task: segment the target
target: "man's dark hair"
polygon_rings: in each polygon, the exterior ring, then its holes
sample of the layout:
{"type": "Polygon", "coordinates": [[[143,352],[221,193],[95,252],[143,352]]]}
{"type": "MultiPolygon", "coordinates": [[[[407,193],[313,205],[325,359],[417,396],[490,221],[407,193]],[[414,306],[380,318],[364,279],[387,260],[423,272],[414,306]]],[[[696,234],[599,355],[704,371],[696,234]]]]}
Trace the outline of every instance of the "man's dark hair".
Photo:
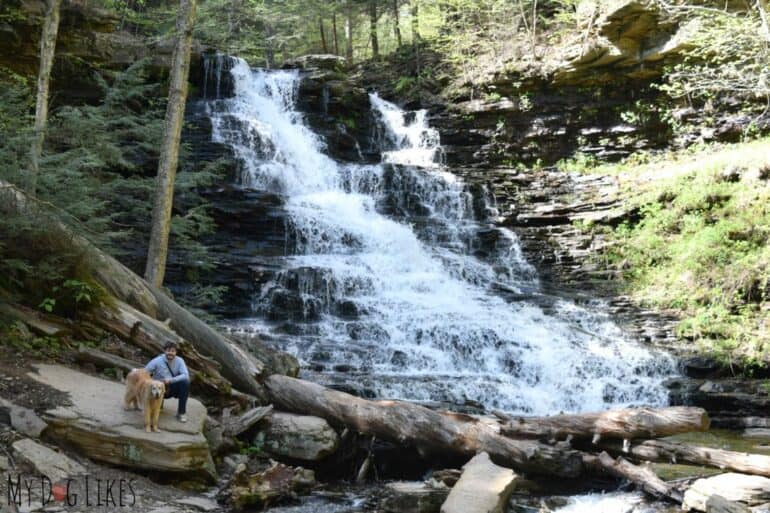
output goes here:
{"type": "Polygon", "coordinates": [[[164,351],[169,350],[167,349],[173,348],[178,350],[178,345],[176,342],[170,341],[168,341],[164,344],[163,349],[164,351]]]}

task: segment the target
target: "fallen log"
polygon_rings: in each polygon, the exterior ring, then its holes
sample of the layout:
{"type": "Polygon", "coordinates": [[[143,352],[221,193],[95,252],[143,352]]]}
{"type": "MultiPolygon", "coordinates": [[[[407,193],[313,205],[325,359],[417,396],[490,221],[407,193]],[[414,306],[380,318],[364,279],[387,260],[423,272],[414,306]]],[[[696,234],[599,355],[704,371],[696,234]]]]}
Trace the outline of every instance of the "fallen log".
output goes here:
{"type": "Polygon", "coordinates": [[[460,456],[471,457],[484,450],[496,463],[533,473],[569,477],[576,477],[582,472],[582,460],[579,452],[569,449],[559,449],[531,440],[516,440],[500,435],[494,426],[466,415],[434,411],[422,406],[405,402],[389,400],[372,401],[359,398],[346,393],[328,389],[313,383],[281,375],[272,375],[267,378],[264,383],[274,404],[284,410],[321,417],[333,424],[346,426],[364,434],[371,435],[403,445],[416,447],[423,456],[451,453],[460,456]]]}
{"type": "Polygon", "coordinates": [[[139,363],[99,350],[81,345],[75,355],[77,361],[82,362],[91,363],[101,368],[108,368],[110,367],[120,369],[125,375],[134,368],[141,367],[139,363]]]}
{"type": "MultiPolygon", "coordinates": [[[[47,227],[45,240],[34,239],[25,242],[42,250],[76,255],[80,271],[93,279],[112,296],[130,305],[148,316],[161,321],[167,321],[172,329],[202,352],[212,357],[222,365],[222,373],[237,388],[260,397],[264,392],[256,378],[270,372],[297,369],[296,359],[288,355],[279,355],[254,341],[249,354],[178,304],[160,290],[151,285],[115,259],[97,248],[87,240],[50,215],[45,215],[43,208],[12,184],[0,179],[0,212],[37,218],[47,227]],[[271,362],[275,368],[266,368],[265,362],[271,362]]],[[[19,237],[29,236],[29,233],[18,233],[19,237]]]]}
{"type": "Polygon", "coordinates": [[[648,408],[639,408],[619,409],[594,413],[557,415],[546,417],[513,417],[501,427],[501,432],[507,436],[519,438],[541,438],[556,439],[571,436],[575,438],[594,438],[597,443],[601,437],[628,439],[661,437],[681,433],[707,430],[709,426],[709,417],[704,409],[693,407],[680,407],[648,408]]]}
{"type": "Polygon", "coordinates": [[[43,313],[21,305],[0,302],[0,313],[9,318],[19,320],[31,328],[31,330],[43,336],[63,336],[70,335],[74,332],[74,327],[71,323],[60,317],[43,313]]]}
{"type": "MultiPolygon", "coordinates": [[[[662,440],[650,440],[631,445],[627,452],[628,456],[638,460],[669,463],[681,463],[708,466],[743,473],[770,477],[770,456],[761,454],[754,454],[718,449],[662,440]]],[[[617,454],[622,451],[619,443],[603,442],[599,446],[612,453],[617,454]]]]}
{"type": "MultiPolygon", "coordinates": [[[[98,305],[83,314],[84,318],[116,335],[127,342],[145,351],[154,356],[163,352],[164,345],[168,342],[172,342],[178,345],[180,354],[191,368],[195,370],[195,380],[206,383],[206,387],[219,394],[227,394],[230,390],[230,384],[221,376],[219,363],[201,354],[188,342],[162,323],[140,312],[122,301],[116,300],[109,305],[98,305]]],[[[263,393],[259,400],[263,400],[267,397],[263,393]]]]}
{"type": "MultiPolygon", "coordinates": [[[[81,345],[75,355],[76,360],[93,364],[100,368],[119,368],[123,376],[135,368],[143,367],[144,363],[137,362],[120,357],[97,349],[91,348],[81,345]]],[[[191,385],[195,393],[199,394],[203,394],[209,397],[230,397],[232,390],[229,383],[217,373],[214,377],[190,367],[191,385]]]]}
{"type": "Polygon", "coordinates": [[[273,412],[273,405],[266,405],[268,406],[256,407],[251,409],[242,414],[240,417],[228,421],[225,425],[224,431],[227,436],[236,437],[249,429],[266,416],[273,412]]]}
{"type": "Polygon", "coordinates": [[[585,466],[594,470],[601,469],[614,476],[625,479],[635,484],[642,490],[647,493],[659,498],[666,498],[681,504],[683,499],[682,494],[672,486],[662,480],[650,469],[635,465],[620,457],[613,459],[607,452],[603,452],[597,456],[591,455],[585,455],[584,460],[585,466]]]}

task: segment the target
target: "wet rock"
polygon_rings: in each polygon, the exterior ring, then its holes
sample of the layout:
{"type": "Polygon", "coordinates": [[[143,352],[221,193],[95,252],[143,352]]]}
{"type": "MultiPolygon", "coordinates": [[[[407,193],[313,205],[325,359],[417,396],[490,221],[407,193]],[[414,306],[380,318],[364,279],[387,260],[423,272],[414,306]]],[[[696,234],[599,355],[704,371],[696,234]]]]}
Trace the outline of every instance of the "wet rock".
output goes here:
{"type": "Polygon", "coordinates": [[[190,509],[207,512],[218,510],[219,506],[216,502],[206,498],[202,497],[190,497],[186,498],[175,500],[175,503],[180,504],[189,507],[184,509],[190,509]]]}
{"type": "Polygon", "coordinates": [[[395,482],[386,484],[383,498],[380,502],[378,511],[382,513],[438,513],[449,493],[449,487],[443,485],[439,486],[422,482],[395,482]]]}
{"type": "Polygon", "coordinates": [[[247,507],[263,508],[299,493],[303,493],[309,491],[315,483],[314,472],[300,467],[293,468],[274,461],[268,469],[253,472],[249,471],[247,465],[242,464],[237,468],[228,491],[233,508],[238,511],[242,510],[247,507]]]}
{"type": "Polygon", "coordinates": [[[743,425],[739,419],[747,417],[765,417],[770,406],[770,398],[766,390],[766,380],[724,379],[701,380],[690,378],[676,378],[665,381],[664,385],[669,389],[671,405],[685,405],[698,406],[706,409],[710,417],[719,419],[719,427],[729,427],[730,417],[735,419],[734,427],[767,427],[760,425],[743,425]]]}
{"type": "Polygon", "coordinates": [[[515,486],[518,477],[512,470],[498,466],[492,463],[487,453],[480,453],[463,466],[463,473],[452,489],[447,499],[441,507],[441,513],[502,513],[515,486]]]}
{"type": "Polygon", "coordinates": [[[727,473],[712,477],[696,480],[684,494],[682,508],[686,510],[694,509],[700,511],[707,511],[707,501],[714,495],[718,495],[729,501],[737,501],[753,505],[764,503],[770,500],[770,479],[765,477],[733,473],[727,473]]]}
{"type": "Polygon", "coordinates": [[[46,423],[31,409],[16,405],[6,399],[0,398],[0,411],[4,412],[13,428],[24,435],[33,438],[38,438],[42,432],[46,427],[46,423]]]}
{"type": "Polygon", "coordinates": [[[160,433],[146,433],[143,424],[143,413],[136,411],[124,411],[122,403],[124,385],[87,375],[59,365],[38,365],[35,373],[30,373],[30,377],[51,387],[69,394],[72,406],[61,405],[45,411],[42,416],[48,424],[44,435],[75,447],[83,454],[90,458],[130,468],[192,474],[208,479],[216,477],[207,441],[202,433],[206,410],[200,402],[193,398],[188,401],[188,423],[180,423],[174,417],[177,405],[176,399],[166,399],[159,421],[160,433]]]}
{"type": "Polygon", "coordinates": [[[706,513],[750,513],[751,510],[745,505],[738,502],[730,501],[719,495],[711,495],[706,502],[706,513]]]}
{"type": "Polygon", "coordinates": [[[17,459],[31,466],[37,473],[50,479],[52,483],[60,482],[86,473],[86,469],[81,465],[64,454],[55,451],[30,439],[22,439],[14,443],[12,447],[17,459]]]}
{"type": "Polygon", "coordinates": [[[724,366],[718,362],[715,358],[711,358],[706,356],[693,356],[681,359],[681,365],[684,372],[688,377],[697,378],[711,378],[724,376],[726,370],[724,366]]]}
{"type": "Polygon", "coordinates": [[[276,458],[287,458],[292,460],[311,461],[318,461],[335,452],[339,446],[339,437],[334,429],[322,418],[277,412],[265,417],[263,430],[265,450],[276,458]]]}

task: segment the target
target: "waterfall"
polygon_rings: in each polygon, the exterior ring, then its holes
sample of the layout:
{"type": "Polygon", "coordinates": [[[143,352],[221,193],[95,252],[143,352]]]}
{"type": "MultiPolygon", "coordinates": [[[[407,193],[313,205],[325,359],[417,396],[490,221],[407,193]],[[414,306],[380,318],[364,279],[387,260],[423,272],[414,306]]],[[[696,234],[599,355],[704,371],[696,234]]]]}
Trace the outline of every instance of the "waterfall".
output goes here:
{"type": "Polygon", "coordinates": [[[280,269],[254,299],[254,317],[233,324],[233,329],[248,329],[299,357],[307,378],[372,397],[480,404],[514,413],[542,414],[603,409],[611,406],[666,403],[666,394],[660,382],[675,372],[672,360],[633,341],[604,313],[555,298],[547,310],[538,305],[538,282],[532,267],[524,260],[515,233],[496,227],[484,212],[492,210],[482,192],[472,190],[442,166],[438,133],[429,127],[426,111],[408,113],[372,94],[372,112],[381,127],[382,165],[342,164],[325,155],[324,141],[308,127],[295,107],[300,72],[251,70],[244,60],[234,59],[228,68],[235,88],[234,97],[208,101],[214,141],[230,145],[240,164],[240,186],[272,192],[283,199],[289,235],[280,269]]]}

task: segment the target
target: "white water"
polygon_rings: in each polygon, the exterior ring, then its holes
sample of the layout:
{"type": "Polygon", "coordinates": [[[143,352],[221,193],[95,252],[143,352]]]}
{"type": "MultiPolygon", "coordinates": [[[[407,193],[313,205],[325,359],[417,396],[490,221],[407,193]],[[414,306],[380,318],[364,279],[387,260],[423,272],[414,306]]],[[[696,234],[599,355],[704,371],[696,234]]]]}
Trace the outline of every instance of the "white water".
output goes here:
{"type": "Polygon", "coordinates": [[[633,342],[606,316],[583,309],[567,301],[557,301],[547,314],[533,302],[509,297],[538,289],[533,270],[523,259],[515,235],[474,217],[473,198],[463,183],[438,165],[438,134],[428,127],[425,112],[415,113],[411,124],[397,107],[372,94],[373,113],[383,122],[387,140],[383,160],[403,166],[340,164],[324,154],[324,142],[306,126],[294,106],[299,77],[297,71],[253,71],[240,59],[231,70],[235,85],[235,98],[210,103],[214,140],[231,145],[242,164],[241,185],[282,195],[292,233],[284,268],[255,301],[255,318],[240,323],[296,353],[303,363],[320,371],[314,379],[355,384],[371,396],[461,403],[470,400],[511,412],[539,414],[596,410],[616,405],[665,403],[666,395],[659,381],[673,373],[672,361],[633,342]],[[301,312],[286,336],[287,325],[266,320],[279,300],[291,295],[301,303],[301,312]],[[480,252],[479,232],[494,235],[492,247],[480,252]],[[329,371],[344,367],[342,374],[329,371]]]}
{"type": "Polygon", "coordinates": [[[612,492],[610,493],[594,493],[575,496],[569,498],[569,503],[563,507],[555,510],[554,513],[654,513],[660,511],[661,507],[657,507],[654,503],[645,502],[643,495],[639,492],[634,493],[612,492]]]}

